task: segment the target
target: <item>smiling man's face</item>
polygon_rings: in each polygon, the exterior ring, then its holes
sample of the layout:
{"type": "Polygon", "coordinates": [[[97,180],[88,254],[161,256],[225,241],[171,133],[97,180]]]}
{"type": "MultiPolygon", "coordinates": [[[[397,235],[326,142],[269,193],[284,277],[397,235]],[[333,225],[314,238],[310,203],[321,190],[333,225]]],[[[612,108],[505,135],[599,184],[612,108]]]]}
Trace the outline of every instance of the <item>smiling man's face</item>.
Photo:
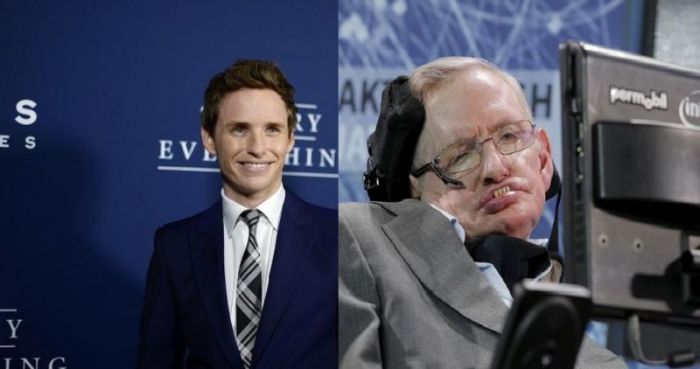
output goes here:
{"type": "Polygon", "coordinates": [[[207,151],[217,156],[222,175],[224,192],[226,196],[248,207],[255,207],[268,198],[279,188],[286,155],[294,146],[294,137],[287,124],[287,112],[284,100],[272,89],[255,89],[245,88],[227,94],[221,102],[218,118],[213,135],[202,128],[202,140],[207,151]]]}
{"type": "MultiPolygon", "coordinates": [[[[432,171],[418,178],[410,177],[415,193],[421,200],[434,204],[455,216],[465,230],[468,239],[490,233],[498,233],[520,238],[528,237],[542,214],[545,200],[545,193],[550,183],[553,168],[549,140],[544,130],[536,129],[535,142],[524,150],[507,155],[498,151],[493,140],[487,140],[482,146],[482,160],[477,168],[459,178],[464,186],[445,185],[432,171]]],[[[482,139],[506,124],[531,119],[517,92],[501,76],[484,69],[468,72],[461,72],[452,79],[443,83],[425,96],[426,122],[421,138],[426,144],[422,161],[428,162],[444,148],[460,140],[476,137],[482,139]]]]}

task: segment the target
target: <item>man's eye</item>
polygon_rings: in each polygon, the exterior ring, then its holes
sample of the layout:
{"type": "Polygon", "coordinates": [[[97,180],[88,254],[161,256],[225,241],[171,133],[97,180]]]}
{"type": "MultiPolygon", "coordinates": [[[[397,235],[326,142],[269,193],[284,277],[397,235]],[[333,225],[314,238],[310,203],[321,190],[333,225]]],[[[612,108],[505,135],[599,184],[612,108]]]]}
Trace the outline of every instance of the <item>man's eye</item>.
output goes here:
{"type": "Polygon", "coordinates": [[[449,162],[447,168],[448,172],[455,173],[471,169],[478,160],[479,159],[477,154],[474,150],[462,152],[457,155],[451,160],[449,162]]]}
{"type": "Polygon", "coordinates": [[[453,163],[462,161],[468,159],[471,155],[472,157],[472,151],[464,151],[466,152],[462,152],[455,156],[452,161],[453,163]]]}
{"type": "Polygon", "coordinates": [[[232,127],[230,130],[231,133],[236,136],[241,136],[246,134],[247,133],[247,129],[244,127],[232,127]]]}
{"type": "Polygon", "coordinates": [[[505,132],[500,135],[499,142],[505,143],[512,142],[518,140],[519,136],[517,133],[513,132],[505,132]]]}
{"type": "Polygon", "coordinates": [[[267,129],[267,133],[270,134],[278,134],[282,131],[280,127],[268,127],[267,129]]]}

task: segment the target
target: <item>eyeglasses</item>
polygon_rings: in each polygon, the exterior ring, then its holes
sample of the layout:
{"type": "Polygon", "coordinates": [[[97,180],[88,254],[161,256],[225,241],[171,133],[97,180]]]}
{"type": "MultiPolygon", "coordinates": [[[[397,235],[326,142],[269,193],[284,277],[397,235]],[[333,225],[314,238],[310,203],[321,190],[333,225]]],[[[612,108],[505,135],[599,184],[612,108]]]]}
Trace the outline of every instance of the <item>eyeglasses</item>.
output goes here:
{"type": "Polygon", "coordinates": [[[446,184],[451,184],[459,186],[464,186],[459,179],[480,166],[483,158],[482,151],[486,141],[493,139],[495,146],[502,155],[509,155],[521,151],[531,146],[535,139],[535,125],[529,120],[523,120],[504,125],[479,142],[477,137],[473,137],[460,140],[446,147],[439,152],[432,161],[411,172],[414,177],[419,177],[431,170],[446,184]]]}

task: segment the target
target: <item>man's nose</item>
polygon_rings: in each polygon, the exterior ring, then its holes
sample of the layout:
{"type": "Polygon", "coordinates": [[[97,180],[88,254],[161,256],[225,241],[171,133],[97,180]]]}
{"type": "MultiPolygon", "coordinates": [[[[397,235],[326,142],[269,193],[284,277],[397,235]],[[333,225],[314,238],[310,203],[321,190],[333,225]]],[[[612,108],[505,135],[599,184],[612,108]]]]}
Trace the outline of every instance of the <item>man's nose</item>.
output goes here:
{"type": "Polygon", "coordinates": [[[248,137],[246,148],[248,152],[252,155],[261,155],[264,151],[264,137],[262,133],[253,131],[248,137]]]}
{"type": "Polygon", "coordinates": [[[488,185],[501,182],[509,176],[509,169],[505,161],[505,156],[497,148],[493,140],[489,140],[483,143],[481,148],[482,162],[481,178],[484,185],[488,185]]]}

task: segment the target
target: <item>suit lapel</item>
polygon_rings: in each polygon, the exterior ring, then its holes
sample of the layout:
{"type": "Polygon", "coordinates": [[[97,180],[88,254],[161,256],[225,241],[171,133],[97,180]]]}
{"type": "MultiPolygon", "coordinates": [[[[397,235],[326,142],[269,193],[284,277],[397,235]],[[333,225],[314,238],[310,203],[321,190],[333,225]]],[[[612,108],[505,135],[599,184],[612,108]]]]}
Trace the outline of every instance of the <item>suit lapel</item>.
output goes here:
{"type": "Polygon", "coordinates": [[[253,362],[257,363],[265,351],[269,342],[285,312],[295,291],[298,287],[300,277],[304,269],[317,234],[316,227],[312,222],[305,210],[305,203],[289,191],[287,191],[281,217],[276,246],[267,294],[262,313],[261,321],[253,351],[253,362]]]}
{"type": "Polygon", "coordinates": [[[384,232],[392,241],[399,253],[422,284],[443,302],[457,311],[466,318],[488,329],[500,333],[508,310],[506,306],[479,270],[449,222],[444,216],[428,205],[417,201],[405,201],[398,203],[385,203],[381,205],[398,216],[383,226],[384,232]]]}
{"type": "Polygon", "coordinates": [[[236,368],[243,368],[243,364],[238,351],[229,315],[225,285],[224,264],[224,249],[222,203],[219,201],[204,213],[191,236],[190,249],[195,275],[203,302],[203,306],[221,349],[224,353],[231,367],[236,368]]]}

